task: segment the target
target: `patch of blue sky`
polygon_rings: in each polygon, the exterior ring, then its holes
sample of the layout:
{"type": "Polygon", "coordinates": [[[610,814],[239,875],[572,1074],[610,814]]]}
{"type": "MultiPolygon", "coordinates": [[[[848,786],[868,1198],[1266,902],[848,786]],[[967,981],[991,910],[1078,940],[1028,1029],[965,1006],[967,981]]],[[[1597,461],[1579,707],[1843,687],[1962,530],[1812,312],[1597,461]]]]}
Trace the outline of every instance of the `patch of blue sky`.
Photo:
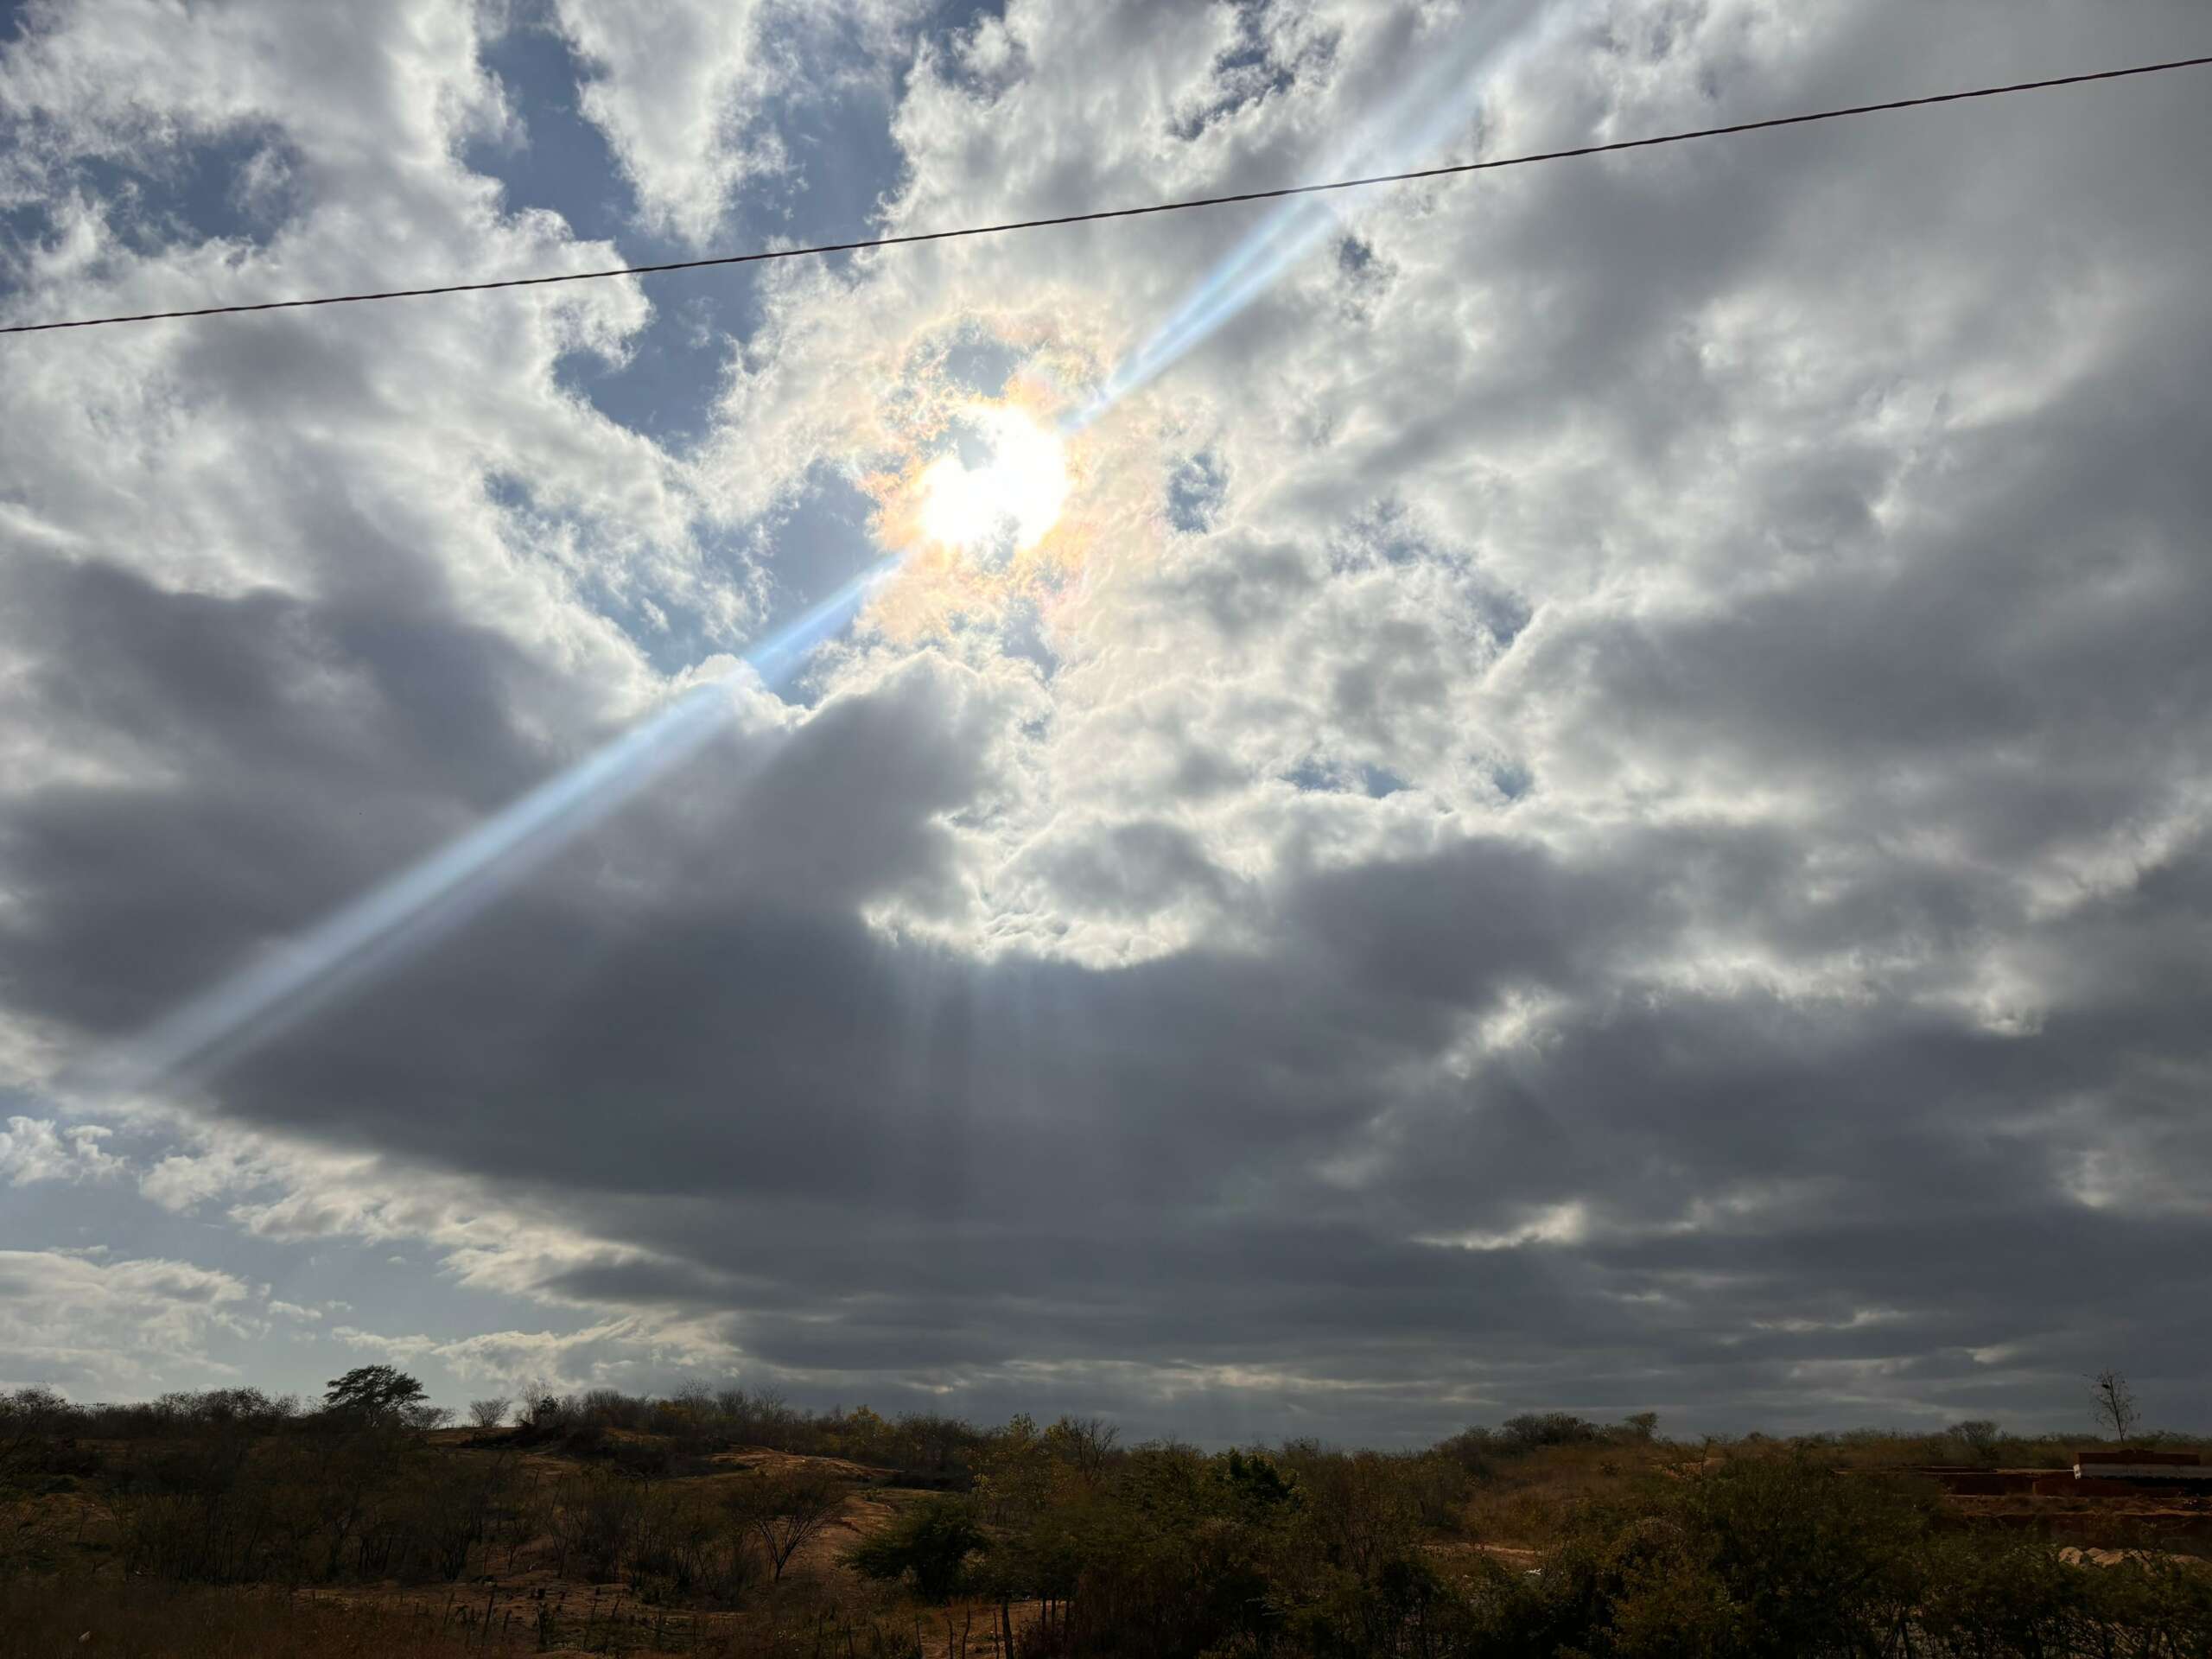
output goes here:
{"type": "Polygon", "coordinates": [[[1529,793],[1535,785],[1534,774],[1524,763],[1510,760],[1495,762],[1489,768],[1490,779],[1503,798],[1510,801],[1516,801],[1529,793]]]}
{"type": "MultiPolygon", "coordinates": [[[[512,137],[473,141],[461,151],[463,165],[500,183],[509,211],[540,210],[556,214],[582,238],[608,243],[630,264],[691,257],[696,250],[652,232],[638,219],[636,194],[600,128],[582,114],[579,100],[588,69],[547,18],[525,16],[484,44],[483,67],[500,81],[520,118],[512,137]]],[[[650,322],[631,340],[628,356],[616,364],[589,352],[571,353],[556,367],[561,384],[612,420],[671,448],[684,448],[704,433],[721,386],[726,353],[721,336],[745,337],[760,321],[755,279],[742,269],[657,277],[648,289],[654,308],[650,322]]]]}
{"type": "MultiPolygon", "coordinates": [[[[728,642],[710,639],[696,614],[648,589],[620,584],[589,570],[570,574],[574,597],[621,629],[658,671],[675,674],[718,651],[728,650],[728,642]]],[[[556,545],[570,539],[588,543],[594,533],[591,526],[573,513],[541,505],[524,481],[511,475],[495,474],[486,479],[486,495],[523,529],[524,544],[556,545]]]]}
{"type": "Polygon", "coordinates": [[[1407,780],[1387,767],[1363,762],[1355,769],[1359,790],[1371,798],[1383,798],[1410,787],[1407,780]]]}
{"type": "Polygon", "coordinates": [[[1023,599],[1014,603],[997,626],[997,644],[1002,654],[1031,663],[1042,681],[1048,683],[1055,677],[1061,662],[1045,627],[1042,613],[1033,602],[1023,599]]]}
{"type": "Polygon", "coordinates": [[[830,595],[841,590],[880,558],[881,552],[868,531],[874,504],[836,467],[824,463],[810,470],[803,493],[749,528],[750,550],[767,575],[768,607],[758,631],[761,638],[773,637],[830,595]]]}
{"type": "Polygon", "coordinates": [[[50,213],[43,202],[29,201],[0,206],[0,296],[15,294],[22,289],[19,271],[25,267],[31,254],[49,234],[53,225],[50,213]]]}
{"type": "MultiPolygon", "coordinates": [[[[462,152],[466,165],[500,182],[510,207],[556,212],[581,237],[612,242],[629,263],[653,263],[785,244],[842,240],[868,233],[903,178],[904,159],[890,130],[899,77],[852,68],[861,48],[847,24],[796,15],[768,48],[794,65],[784,88],[757,113],[762,137],[772,137],[785,158],[781,168],[746,179],[728,203],[721,242],[706,251],[654,232],[638,217],[636,194],[601,130],[581,112],[581,92],[591,72],[546,17],[525,16],[484,47],[483,63],[503,84],[521,116],[521,136],[509,142],[477,141],[462,152]]],[[[674,449],[695,444],[709,428],[732,343],[749,340],[766,316],[761,271],[728,266],[652,278],[653,315],[620,363],[579,353],[560,364],[563,383],[612,419],[674,449]]]]}
{"type": "MultiPolygon", "coordinates": [[[[227,1225],[210,1226],[239,1195],[231,1193],[200,1213],[196,1206],[174,1211],[140,1195],[133,1173],[121,1172],[78,1179],[42,1179],[8,1187],[0,1249],[86,1250],[106,1244],[111,1253],[96,1260],[144,1255],[185,1261],[264,1281],[289,1265],[293,1251],[227,1225]]],[[[151,1144],[134,1163],[134,1172],[149,1168],[173,1147],[151,1144]]],[[[119,1137],[106,1143],[119,1151],[119,1137]]]]}
{"type": "Polygon", "coordinates": [[[1007,343],[981,333],[953,341],[945,353],[944,371],[947,380],[983,399],[1001,397],[1008,379],[1023,360],[1024,354],[1007,343]]]}
{"type": "MultiPolygon", "coordinates": [[[[327,1376],[357,1360],[331,1349],[327,1334],[337,1326],[451,1338],[505,1329],[540,1329],[547,1324],[546,1309],[524,1297],[468,1286],[447,1274],[424,1274],[421,1243],[341,1236],[278,1240],[239,1226],[227,1213],[234,1205],[272,1202],[284,1195],[278,1188],[226,1192],[175,1210],[149,1199],[137,1189],[138,1176],[181,1147],[157,1140],[119,1135],[108,1144],[131,1157],[131,1170],[80,1181],[42,1180],[9,1188],[0,1249],[81,1252],[103,1267],[137,1259],[181,1262],[239,1278],[255,1292],[247,1300],[221,1305],[228,1318],[267,1321],[283,1345],[273,1350],[215,1321],[205,1331],[205,1358],[217,1367],[250,1358],[256,1384],[317,1398],[327,1376]]],[[[435,1363],[413,1368],[439,1384],[453,1382],[435,1363]]],[[[58,1376],[28,1381],[55,1381],[82,1395],[81,1378],[58,1376]]],[[[447,1385],[439,1397],[458,1402],[459,1389],[447,1385]]],[[[179,1370],[181,1383],[204,1381],[179,1370]]]]}
{"type": "MultiPolygon", "coordinates": [[[[383,1261],[390,1244],[371,1249],[351,1240],[278,1241],[233,1225],[226,1214],[234,1204],[269,1201],[282,1196],[277,1188],[230,1190],[178,1208],[157,1203],[140,1192],[139,1179],[172,1154],[191,1155],[163,1134],[124,1122],[100,1144],[122,1166],[81,1179],[41,1179],[9,1187],[0,1249],[88,1252],[99,1263],[144,1257],[186,1262],[267,1287],[271,1299],[302,1306],[326,1306],[334,1297],[354,1307],[324,1321],[296,1321],[295,1329],[312,1332],[319,1323],[369,1322],[359,1311],[380,1306],[397,1311],[412,1309],[421,1286],[383,1261]]],[[[251,1305],[231,1310],[259,1317],[265,1306],[251,1305]]],[[[18,1108],[43,1116],[35,1102],[18,1108]]]]}
{"type": "MultiPolygon", "coordinates": [[[[1023,65],[1022,46],[1016,38],[1013,61],[990,72],[961,62],[956,49],[959,41],[971,37],[980,22],[1004,21],[1007,0],[941,0],[920,19],[919,37],[935,48],[936,72],[969,95],[988,98],[1003,89],[1007,80],[1018,76],[1023,65]]],[[[903,82],[907,71],[902,70],[900,78],[903,82]]]]}
{"type": "Polygon", "coordinates": [[[848,19],[803,21],[772,43],[772,49],[792,60],[796,71],[762,109],[761,123],[780,143],[785,163],[781,170],[755,181],[732,203],[734,229],[748,240],[783,236],[801,243],[841,240],[868,234],[905,180],[907,162],[892,132],[894,105],[904,75],[867,64],[864,45],[848,19]]]}
{"type": "Polygon", "coordinates": [[[1402,569],[1426,563],[1448,571],[1462,583],[1470,610],[1500,651],[1510,646],[1532,620],[1533,610],[1525,596],[1500,582],[1484,567],[1478,550],[1438,543],[1414,520],[1400,501],[1377,501],[1357,517],[1329,543],[1330,569],[1339,575],[1386,565],[1402,569]]]}
{"type": "Polygon", "coordinates": [[[293,164],[282,134],[271,125],[249,124],[205,137],[141,153],[128,161],[92,157],[79,164],[89,194],[111,204],[128,204],[112,220],[120,233],[147,248],[223,240],[264,246],[298,208],[298,195],[292,185],[293,164]]]}
{"type": "Polygon", "coordinates": [[[1380,800],[1412,787],[1408,779],[1389,767],[1371,762],[1347,760],[1313,753],[1279,776],[1281,780],[1306,793],[1357,794],[1380,800]]]}
{"type": "Polygon", "coordinates": [[[1212,529],[1226,495],[1227,481],[1226,467],[1218,456],[1207,450],[1185,458],[1169,475],[1167,488],[1167,517],[1173,530],[1188,534],[1203,534],[1212,529]]]}
{"type": "Polygon", "coordinates": [[[585,68],[549,19],[519,18],[503,32],[486,38],[479,56],[482,68],[500,82],[519,118],[516,130],[499,138],[475,137],[462,147],[460,160],[471,170],[499,181],[511,210],[539,209],[557,213],[580,238],[613,241],[628,247],[648,240],[635,225],[636,198],[599,128],[582,115],[579,104],[585,68]]]}
{"type": "Polygon", "coordinates": [[[1236,43],[1214,58],[1214,81],[1222,90],[1214,100],[1185,114],[1172,128],[1177,137],[1185,141],[1195,139],[1210,125],[1236,115],[1266,97],[1287,92],[1296,81],[1298,66],[1276,60],[1272,54],[1263,26],[1271,0],[1236,0],[1240,30],[1236,43]]]}
{"type": "MultiPolygon", "coordinates": [[[[44,196],[0,209],[0,283],[8,283],[7,267],[56,234],[55,207],[74,197],[99,203],[110,230],[124,245],[141,254],[221,240],[248,246],[265,246],[300,207],[290,160],[280,132],[264,124],[244,124],[230,129],[61,161],[48,176],[44,196]]],[[[33,154],[45,149],[43,124],[35,122],[16,137],[33,154]]]]}
{"type": "MultiPolygon", "coordinates": [[[[424,1265],[439,1262],[442,1252],[416,1240],[338,1236],[288,1242],[276,1247],[276,1258],[257,1261],[251,1276],[271,1286],[272,1298],[327,1311],[321,1322],[293,1322],[302,1333],[314,1334],[340,1325],[372,1332],[427,1335],[442,1342],[510,1329],[534,1330],[570,1323],[527,1297],[467,1285],[451,1274],[426,1274],[424,1265]]],[[[320,1391],[321,1380],[346,1367],[338,1364],[304,1383],[288,1384],[320,1391]]],[[[427,1382],[436,1377],[434,1362],[417,1369],[427,1382]]],[[[441,1388],[438,1398],[458,1405],[458,1393],[441,1388]]],[[[380,1356],[366,1352],[346,1363],[365,1363],[380,1356]]]]}
{"type": "MultiPolygon", "coordinates": [[[[810,470],[798,493],[758,519],[734,530],[696,527],[702,556],[722,576],[744,585],[761,582],[767,605],[744,640],[715,632],[677,594],[643,585],[626,585],[594,573],[574,575],[575,597],[621,629],[658,671],[673,675],[710,658],[774,638],[868,570],[883,556],[869,531],[874,504],[841,468],[825,462],[810,470]]],[[[484,480],[486,496],[515,522],[524,543],[551,546],[569,538],[587,545],[595,533],[592,526],[569,512],[543,506],[521,479],[496,474],[484,480]]]]}

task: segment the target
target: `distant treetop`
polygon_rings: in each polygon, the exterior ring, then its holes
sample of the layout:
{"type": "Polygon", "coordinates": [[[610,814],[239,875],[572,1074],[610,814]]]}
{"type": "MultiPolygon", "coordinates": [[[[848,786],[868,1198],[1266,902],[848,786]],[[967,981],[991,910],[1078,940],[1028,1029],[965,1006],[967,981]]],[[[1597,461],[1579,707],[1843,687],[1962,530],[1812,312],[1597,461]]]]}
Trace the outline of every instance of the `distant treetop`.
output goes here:
{"type": "Polygon", "coordinates": [[[359,1367],[328,1382],[324,1400],[327,1411],[378,1418],[394,1418],[426,1402],[426,1391],[417,1379],[387,1364],[359,1367]]]}

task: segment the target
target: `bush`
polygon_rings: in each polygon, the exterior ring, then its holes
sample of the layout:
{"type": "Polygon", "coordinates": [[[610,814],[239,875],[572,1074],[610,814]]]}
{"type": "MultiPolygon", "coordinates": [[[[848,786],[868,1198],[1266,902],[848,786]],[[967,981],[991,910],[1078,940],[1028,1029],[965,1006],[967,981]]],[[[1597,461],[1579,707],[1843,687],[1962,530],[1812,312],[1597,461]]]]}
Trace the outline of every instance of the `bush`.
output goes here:
{"type": "Polygon", "coordinates": [[[1491,1478],[1500,1450],[1493,1433],[1486,1427],[1474,1426],[1438,1444],[1433,1450],[1434,1454],[1456,1465],[1471,1479],[1483,1480],[1491,1478]]]}
{"type": "Polygon", "coordinates": [[[887,1582],[911,1578],[917,1593],[925,1600],[940,1604],[947,1601],[964,1585],[968,1559],[984,1546],[987,1540],[965,1499],[939,1495],[908,1507],[892,1524],[854,1547],[846,1560],[866,1577],[887,1582]]]}
{"type": "Polygon", "coordinates": [[[1565,1412],[1554,1411],[1540,1414],[1523,1414],[1507,1420],[1502,1427],[1503,1438],[1512,1446],[1524,1450],[1541,1446],[1599,1443],[1608,1438],[1605,1430],[1598,1424],[1565,1412]]]}
{"type": "MultiPolygon", "coordinates": [[[[906,1587],[931,1602],[970,1592],[1044,1605],[1020,1636],[1024,1659],[1437,1659],[1915,1654],[1929,1659],[2183,1659],[2212,1651],[2212,1573],[2149,1554],[2103,1568],[2073,1566],[2047,1542],[1946,1529],[1939,1500],[1901,1466],[1969,1457],[2056,1458],[2063,1442],[2007,1439],[1986,1422],[1913,1436],[1866,1433],[1736,1444],[1723,1459],[1681,1458],[1662,1471],[1649,1420],[1604,1427],[1564,1413],[1530,1414],[1412,1454],[1334,1451],[1310,1441],[1214,1455],[1169,1443],[1122,1448],[1102,1424],[1065,1418],[1044,1429],[1024,1416],[992,1433],[935,1415],[795,1411],[767,1395],[695,1389],[671,1399],[529,1390],[515,1433],[468,1446],[433,1442],[408,1427],[406,1408],[308,1413],[249,1389],[169,1396],[138,1406],[79,1408],[43,1389],[0,1395],[0,1558],[18,1573],[48,1573],[114,1544],[124,1585],[194,1581],[243,1601],[234,1586],[375,1579],[445,1584],[550,1539],[559,1573],[627,1581],[628,1606],[751,1608],[726,1626],[772,1651],[912,1653],[912,1607],[884,1622],[906,1587]],[[845,1484],[802,1471],[703,1483],[658,1478],[718,1440],[776,1439],[814,1451],[857,1449],[972,1491],[911,1499],[849,1559],[886,1588],[768,1581],[812,1529],[834,1525],[845,1484]],[[1546,1548],[1503,1561],[1447,1545],[1466,1515],[1487,1536],[1546,1548]],[[581,1470],[489,1449],[525,1446],[594,1454],[581,1470]],[[92,1501],[39,1496],[75,1482],[92,1501]]],[[[534,1634],[550,1646],[594,1616],[554,1599],[534,1634]]]]}

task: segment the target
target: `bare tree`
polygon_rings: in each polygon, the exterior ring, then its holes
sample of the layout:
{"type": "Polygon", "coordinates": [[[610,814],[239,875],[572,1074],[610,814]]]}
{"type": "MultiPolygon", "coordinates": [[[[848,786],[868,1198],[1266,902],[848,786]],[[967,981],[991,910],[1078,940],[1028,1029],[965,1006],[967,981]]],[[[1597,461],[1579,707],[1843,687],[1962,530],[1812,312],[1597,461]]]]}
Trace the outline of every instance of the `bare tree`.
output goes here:
{"type": "Polygon", "coordinates": [[[748,1475],[731,1488],[724,1502],[739,1526],[760,1543],[776,1583],[798,1549],[834,1521],[843,1506],[844,1491],[836,1481],[821,1473],[802,1468],[772,1473],[764,1471],[748,1475]]]}
{"type": "Polygon", "coordinates": [[[505,1395],[496,1395],[473,1401],[468,1404],[471,1422],[479,1429],[492,1429],[503,1424],[512,1405],[512,1397],[505,1395]]]}
{"type": "Polygon", "coordinates": [[[533,1380],[522,1386],[522,1420],[531,1429],[543,1433],[559,1427],[569,1414],[568,1401],[555,1392],[550,1385],[541,1380],[533,1380]]]}
{"type": "Polygon", "coordinates": [[[2141,1414],[2126,1378],[2116,1370],[2107,1368],[2092,1378],[2092,1395],[2095,1414],[2101,1425],[2110,1425],[2115,1438],[2124,1442],[2131,1437],[2141,1414]]]}
{"type": "Polygon", "coordinates": [[[1119,1430],[1099,1417],[1077,1417],[1064,1414],[1046,1431],[1046,1440],[1058,1459],[1071,1466],[1086,1479],[1097,1479],[1111,1459],[1118,1440],[1119,1430]]]}

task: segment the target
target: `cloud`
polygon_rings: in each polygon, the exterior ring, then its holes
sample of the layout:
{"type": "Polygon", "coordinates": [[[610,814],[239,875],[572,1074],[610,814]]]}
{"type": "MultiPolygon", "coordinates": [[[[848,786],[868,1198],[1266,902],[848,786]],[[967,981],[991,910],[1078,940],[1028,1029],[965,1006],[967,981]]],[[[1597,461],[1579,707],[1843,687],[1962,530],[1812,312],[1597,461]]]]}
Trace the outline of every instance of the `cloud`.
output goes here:
{"type": "Polygon", "coordinates": [[[6,1128],[0,1131],[0,1179],[15,1186],[39,1181],[78,1181],[111,1175],[120,1171],[124,1164],[101,1145],[111,1132],[98,1126],[79,1124],[61,1128],[51,1119],[35,1119],[18,1115],[8,1117],[6,1128]]]}
{"type": "Polygon", "coordinates": [[[582,84],[582,111],[606,132],[637,191],[643,217],[699,244],[715,233],[727,219],[729,194],[753,173],[773,169],[781,159],[754,124],[771,79],[762,38],[766,5],[678,4],[651,12],[565,0],[559,10],[560,25],[589,76],[582,84]]]}
{"type": "Polygon", "coordinates": [[[253,1290],[232,1275],[174,1260],[147,1259],[101,1262],[63,1251],[0,1250],[0,1353],[6,1386],[53,1385],[78,1398],[142,1395],[182,1383],[207,1384],[236,1376],[236,1368],[209,1357],[211,1338],[252,1335],[253,1290]]]}
{"type": "Polygon", "coordinates": [[[771,115],[771,106],[809,86],[820,98],[823,78],[868,73],[868,60],[918,8],[906,0],[837,0],[835,4],[799,6],[785,0],[743,0],[743,4],[692,0],[645,9],[589,0],[557,0],[557,26],[582,66],[580,110],[605,134],[635,193],[645,225],[702,247],[726,227],[741,189],[797,165],[771,115]]]}
{"type": "Polygon", "coordinates": [[[601,1385],[639,1389],[641,1380],[679,1371],[708,1371],[729,1363],[736,1356],[728,1344],[697,1325],[631,1316],[566,1332],[499,1331],[442,1341],[420,1334],[387,1336],[349,1326],[334,1327],[329,1336],[345,1346],[406,1363],[435,1363],[464,1385],[542,1386],[563,1392],[601,1385]]]}

